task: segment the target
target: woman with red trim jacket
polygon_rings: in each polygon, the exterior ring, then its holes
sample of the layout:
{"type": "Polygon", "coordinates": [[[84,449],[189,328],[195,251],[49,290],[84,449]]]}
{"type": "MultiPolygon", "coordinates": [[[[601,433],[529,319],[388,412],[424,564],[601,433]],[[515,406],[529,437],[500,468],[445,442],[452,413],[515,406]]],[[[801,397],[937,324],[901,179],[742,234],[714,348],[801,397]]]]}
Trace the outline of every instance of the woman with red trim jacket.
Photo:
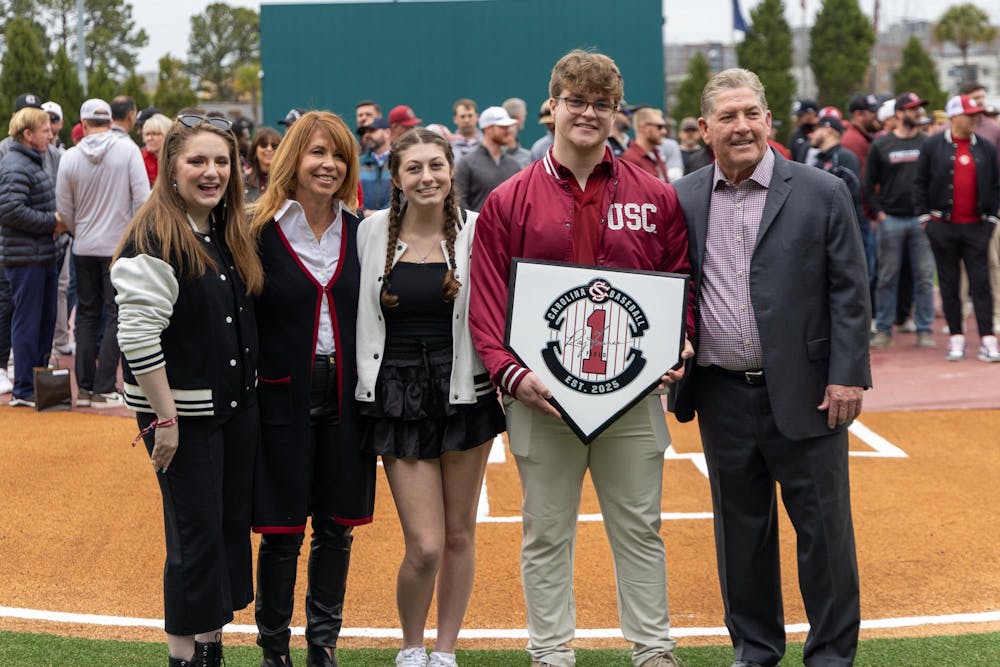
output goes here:
{"type": "Polygon", "coordinates": [[[303,540],[307,515],[313,517],[306,606],[308,667],[335,667],[335,650],[341,623],[354,526],[372,522],[374,499],[375,456],[362,453],[357,443],[357,411],[353,397],[356,384],[354,339],[360,272],[356,246],[358,157],[355,139],[343,121],[331,112],[307,112],[292,125],[278,147],[271,168],[269,185],[255,205],[250,231],[257,241],[266,281],[256,305],[261,346],[258,380],[261,420],[261,438],[254,484],[254,531],[263,534],[258,555],[256,618],[264,667],[290,665],[289,641],[298,555],[303,540]]]}
{"type": "Polygon", "coordinates": [[[170,667],[217,667],[222,661],[221,629],[253,599],[250,529],[253,463],[259,427],[255,391],[257,340],[252,297],[263,285],[262,268],[246,229],[237,145],[228,120],[184,114],[167,131],[162,152],[163,161],[152,194],[129,225],[112,263],[111,281],[117,293],[119,343],[124,359],[125,402],[136,414],[162,495],[167,552],[163,578],[166,632],[170,667]]]}
{"type": "Polygon", "coordinates": [[[454,161],[451,144],[437,133],[417,127],[398,138],[388,158],[388,174],[392,181],[391,206],[363,221],[357,238],[363,273],[358,318],[358,382],[356,393],[362,415],[362,448],[381,456],[403,529],[406,552],[397,577],[397,603],[403,634],[403,645],[394,662],[400,667],[456,667],[455,645],[472,590],[475,560],[474,540],[478,502],[491,442],[506,426],[495,388],[473,348],[468,319],[468,268],[476,213],[459,210],[453,181],[454,161]],[[437,588],[437,639],[429,661],[424,646],[424,629],[436,584],[437,588]]]}

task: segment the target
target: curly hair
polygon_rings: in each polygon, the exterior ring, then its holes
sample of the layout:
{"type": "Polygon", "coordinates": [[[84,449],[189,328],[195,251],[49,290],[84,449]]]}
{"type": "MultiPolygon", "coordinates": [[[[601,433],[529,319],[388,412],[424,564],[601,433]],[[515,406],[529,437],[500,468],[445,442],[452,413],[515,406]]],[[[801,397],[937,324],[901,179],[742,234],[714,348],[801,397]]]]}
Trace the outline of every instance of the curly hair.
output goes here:
{"type": "MultiPolygon", "coordinates": [[[[439,147],[453,171],[454,165],[454,157],[451,144],[439,134],[424,128],[415,128],[402,135],[392,147],[388,160],[389,171],[393,184],[388,219],[388,233],[381,299],[382,304],[389,309],[398,305],[398,296],[391,293],[391,287],[388,276],[392,269],[394,256],[405,211],[402,192],[399,186],[399,170],[403,160],[403,155],[409,148],[419,144],[430,144],[439,147]]],[[[453,181],[443,203],[443,227],[447,251],[447,269],[442,285],[442,301],[453,302],[456,298],[461,284],[455,277],[456,262],[455,255],[455,243],[461,223],[456,191],[453,181]]]]}
{"type": "Polygon", "coordinates": [[[623,96],[623,78],[615,62],[604,54],[576,49],[563,56],[554,66],[551,74],[549,86],[550,96],[554,98],[560,95],[564,89],[582,94],[597,94],[607,97],[613,104],[618,104],[623,96]]]}

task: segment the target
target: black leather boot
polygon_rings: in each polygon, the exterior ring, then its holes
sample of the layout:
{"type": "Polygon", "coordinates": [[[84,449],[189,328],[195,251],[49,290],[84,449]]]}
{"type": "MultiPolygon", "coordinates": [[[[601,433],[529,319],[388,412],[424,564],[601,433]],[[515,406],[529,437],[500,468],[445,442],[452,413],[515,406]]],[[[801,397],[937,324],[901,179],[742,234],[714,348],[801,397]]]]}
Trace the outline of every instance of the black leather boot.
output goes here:
{"type": "Polygon", "coordinates": [[[223,647],[220,634],[216,635],[217,641],[204,643],[195,641],[195,653],[192,659],[190,667],[220,667],[223,663],[223,647]]]}
{"type": "Polygon", "coordinates": [[[313,531],[308,569],[309,583],[306,599],[307,628],[305,632],[308,645],[307,662],[308,667],[337,667],[335,649],[342,625],[344,601],[353,539],[352,527],[336,524],[331,518],[313,516],[313,531]],[[325,651],[329,646],[331,655],[325,651]]]}
{"type": "Polygon", "coordinates": [[[262,538],[258,554],[257,583],[255,602],[255,617],[258,630],[257,643],[263,650],[262,667],[283,667],[292,665],[289,650],[290,631],[289,626],[292,618],[298,556],[304,534],[264,534],[262,538]]]}
{"type": "Polygon", "coordinates": [[[190,667],[191,663],[185,660],[168,656],[168,667],[190,667]]]}

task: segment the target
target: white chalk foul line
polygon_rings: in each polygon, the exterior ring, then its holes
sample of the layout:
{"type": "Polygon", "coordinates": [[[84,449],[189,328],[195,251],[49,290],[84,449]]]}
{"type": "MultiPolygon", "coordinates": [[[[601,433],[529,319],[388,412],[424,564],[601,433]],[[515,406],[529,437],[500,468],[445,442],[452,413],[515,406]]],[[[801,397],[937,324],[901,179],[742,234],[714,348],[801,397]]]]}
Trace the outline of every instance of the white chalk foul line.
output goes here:
{"type": "MultiPolygon", "coordinates": [[[[703,520],[713,518],[713,512],[672,513],[668,512],[666,513],[661,513],[661,520],[667,521],[690,520],[703,520]]],[[[477,523],[522,523],[522,515],[516,515],[514,516],[477,516],[477,523]]],[[[592,514],[580,514],[578,517],[578,522],[603,522],[603,517],[601,513],[594,513],[592,514]]]]}
{"type": "Polygon", "coordinates": [[[849,432],[857,437],[871,447],[873,451],[851,451],[849,456],[860,457],[903,458],[908,458],[906,452],[876,433],[860,422],[854,421],[849,428],[849,432]]]}
{"type": "MultiPolygon", "coordinates": [[[[0,607],[0,618],[11,618],[98,626],[163,628],[163,620],[155,619],[60,612],[9,607],[0,607]]],[[[929,616],[915,616],[862,620],[861,629],[880,629],[962,624],[976,624],[1000,622],[1000,610],[995,611],[929,616]]],[[[460,639],[528,639],[527,629],[522,628],[514,629],[466,628],[460,631],[460,639]]],[[[343,637],[402,639],[402,633],[399,628],[344,628],[339,635],[343,637]]],[[[721,627],[675,627],[670,630],[673,637],[728,637],[727,628],[721,627]]],[[[621,630],[616,628],[599,629],[577,629],[574,635],[579,638],[610,639],[623,639],[621,630]]],[[[257,626],[244,624],[231,624],[224,627],[226,632],[242,634],[256,634],[257,626]]],[[[809,628],[807,623],[785,625],[787,633],[806,633],[809,628]]],[[[291,630],[293,635],[304,636],[304,628],[295,626],[291,630]]],[[[436,638],[435,629],[428,629],[425,634],[430,638],[436,638]]]]}

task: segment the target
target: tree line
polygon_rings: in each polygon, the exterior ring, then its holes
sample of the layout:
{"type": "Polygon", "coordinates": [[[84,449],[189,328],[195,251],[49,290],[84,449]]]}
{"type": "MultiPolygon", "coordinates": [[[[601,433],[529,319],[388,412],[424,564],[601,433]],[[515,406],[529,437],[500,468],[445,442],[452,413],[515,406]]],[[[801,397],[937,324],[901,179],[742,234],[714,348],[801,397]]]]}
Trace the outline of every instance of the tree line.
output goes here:
{"type": "Polygon", "coordinates": [[[260,89],[258,74],[260,56],[259,15],[255,10],[217,2],[207,5],[202,12],[192,17],[187,56],[167,54],[160,58],[155,90],[146,91],[146,81],[135,69],[138,51],[148,44],[148,35],[132,18],[132,3],[125,0],[84,0],[84,42],[86,90],[77,75],[77,25],[76,0],[0,0],[0,19],[3,54],[0,58],[0,118],[9,118],[16,97],[28,91],[61,104],[64,114],[63,140],[68,143],[70,130],[78,122],[79,108],[85,98],[96,97],[108,100],[119,94],[132,95],[140,109],[151,105],[170,115],[201,100],[241,100],[257,105],[260,89]]]}
{"type": "MultiPolygon", "coordinates": [[[[867,89],[865,82],[876,37],[871,20],[863,13],[857,0],[823,0],[810,34],[809,62],[817,84],[819,105],[845,108],[852,93],[867,89]]],[[[790,114],[796,87],[793,75],[792,32],[785,18],[785,8],[782,0],[762,0],[750,13],[749,31],[736,48],[739,65],[757,73],[765,87],[773,118],[782,122],[779,138],[783,141],[790,128],[790,114]]],[[[940,16],[932,31],[936,40],[955,44],[960,49],[967,72],[968,51],[972,44],[991,41],[997,36],[987,14],[973,3],[952,6],[940,16]]],[[[931,108],[943,108],[948,93],[941,89],[933,61],[918,38],[913,35],[903,49],[901,66],[893,75],[894,93],[912,90],[929,100],[931,108]]],[[[672,115],[677,118],[700,115],[700,94],[711,75],[708,60],[700,52],[690,60],[685,80],[679,86],[672,115]]]]}

